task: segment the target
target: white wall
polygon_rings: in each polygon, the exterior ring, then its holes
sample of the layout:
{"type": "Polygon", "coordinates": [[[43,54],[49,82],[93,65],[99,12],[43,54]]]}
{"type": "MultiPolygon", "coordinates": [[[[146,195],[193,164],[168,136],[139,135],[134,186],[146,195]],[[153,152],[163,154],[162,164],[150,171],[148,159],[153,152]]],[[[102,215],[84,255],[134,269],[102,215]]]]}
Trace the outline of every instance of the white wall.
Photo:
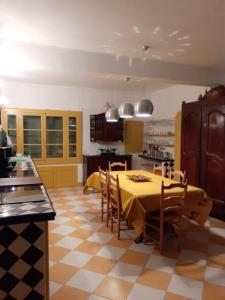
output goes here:
{"type": "MultiPolygon", "coordinates": [[[[0,93],[8,98],[8,103],[7,107],[16,108],[27,108],[65,110],[83,111],[83,154],[96,154],[102,145],[90,142],[90,134],[89,115],[101,113],[105,111],[107,102],[118,107],[120,103],[127,102],[135,103],[139,98],[147,97],[151,99],[154,105],[154,110],[152,118],[156,119],[167,118],[174,118],[177,111],[181,110],[181,105],[182,101],[196,101],[200,93],[204,93],[206,87],[201,87],[178,85],[163,89],[154,93],[139,91],[135,92],[123,91],[101,90],[85,88],[37,84],[5,81],[0,93]]],[[[108,145],[118,148],[118,152],[121,153],[124,151],[123,142],[117,142],[115,143],[106,143],[105,146],[108,145]]],[[[82,166],[81,163],[78,167],[78,180],[82,182],[82,166]]],[[[135,168],[138,168],[138,164],[136,164],[136,158],[134,155],[133,159],[135,168]]]]}
{"type": "MultiPolygon", "coordinates": [[[[109,146],[118,148],[118,153],[124,153],[124,148],[123,143],[121,142],[93,143],[90,142],[90,125],[89,115],[101,113],[106,110],[106,103],[117,106],[124,102],[134,102],[139,99],[142,93],[140,92],[118,91],[72,87],[49,85],[4,81],[1,90],[1,94],[7,97],[8,101],[7,107],[14,108],[48,109],[82,111],[83,113],[83,144],[82,148],[83,154],[98,154],[98,148],[104,146],[109,146]]],[[[82,181],[82,165],[79,165],[78,181],[82,181]]]]}
{"type": "Polygon", "coordinates": [[[152,117],[155,119],[170,118],[174,118],[176,114],[176,112],[181,111],[182,100],[183,101],[190,102],[195,101],[198,99],[199,94],[204,94],[206,89],[209,89],[209,87],[196,86],[178,85],[174,85],[174,86],[163,89],[158,91],[151,94],[151,99],[154,105],[154,112],[152,117]]]}

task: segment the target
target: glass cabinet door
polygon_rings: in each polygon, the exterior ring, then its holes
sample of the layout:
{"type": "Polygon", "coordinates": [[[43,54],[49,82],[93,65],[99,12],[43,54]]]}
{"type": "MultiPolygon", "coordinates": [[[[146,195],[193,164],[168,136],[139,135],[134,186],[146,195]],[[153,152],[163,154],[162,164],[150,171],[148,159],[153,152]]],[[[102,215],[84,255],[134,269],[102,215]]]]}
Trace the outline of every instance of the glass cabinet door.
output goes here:
{"type": "Polygon", "coordinates": [[[15,149],[16,152],[17,148],[17,116],[13,114],[8,114],[7,118],[7,122],[8,134],[12,141],[14,149],[15,149]]]}
{"type": "Polygon", "coordinates": [[[62,158],[63,156],[63,117],[57,117],[47,116],[46,119],[46,157],[49,158],[62,158]]]}
{"type": "Polygon", "coordinates": [[[42,143],[41,136],[42,138],[41,131],[41,116],[25,116],[24,114],[23,118],[23,122],[24,146],[24,154],[26,155],[30,154],[32,158],[41,158],[42,156],[42,143]]]}
{"type": "Polygon", "coordinates": [[[68,130],[69,136],[69,157],[76,157],[76,117],[69,117],[69,124],[68,122],[69,126],[68,130]]]}

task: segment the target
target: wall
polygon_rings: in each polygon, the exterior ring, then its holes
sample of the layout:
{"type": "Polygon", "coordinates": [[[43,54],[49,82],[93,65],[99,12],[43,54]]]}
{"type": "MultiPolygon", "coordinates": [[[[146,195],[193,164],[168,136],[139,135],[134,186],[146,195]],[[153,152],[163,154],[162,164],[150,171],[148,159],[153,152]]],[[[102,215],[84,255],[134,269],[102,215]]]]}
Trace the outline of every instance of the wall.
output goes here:
{"type": "MultiPolygon", "coordinates": [[[[98,152],[98,148],[103,145],[90,142],[90,136],[89,115],[105,112],[107,102],[118,107],[120,103],[127,102],[135,103],[136,101],[144,96],[150,98],[154,105],[153,119],[168,118],[174,118],[177,111],[181,110],[181,105],[182,101],[196,101],[200,93],[204,93],[206,87],[178,85],[163,89],[154,93],[139,91],[117,91],[85,88],[38,84],[25,83],[19,82],[5,81],[1,90],[1,94],[7,97],[9,101],[7,107],[16,108],[23,108],[67,110],[83,111],[83,154],[94,154],[98,152]]],[[[116,147],[120,153],[124,152],[123,142],[108,144],[106,145],[116,147]]],[[[78,181],[82,182],[82,165],[78,165],[78,181]]],[[[139,164],[136,156],[133,157],[134,165],[133,163],[134,168],[138,168],[139,164]]]]}
{"type": "Polygon", "coordinates": [[[163,89],[158,91],[151,94],[151,99],[154,105],[154,113],[153,118],[155,119],[170,118],[175,118],[176,112],[181,111],[182,100],[183,101],[189,102],[196,101],[198,97],[200,94],[204,94],[206,89],[209,89],[209,87],[196,86],[178,85],[174,85],[174,86],[163,89]]]}
{"type": "MultiPolygon", "coordinates": [[[[117,106],[125,101],[134,102],[140,98],[141,92],[117,91],[97,89],[93,89],[76,87],[69,87],[53,85],[35,84],[18,82],[4,81],[3,86],[0,93],[8,98],[8,103],[7,107],[16,108],[48,109],[83,111],[83,145],[82,149],[84,154],[94,154],[98,153],[98,148],[102,148],[102,145],[116,147],[119,153],[124,153],[124,146],[122,142],[106,143],[99,144],[90,142],[90,136],[89,115],[101,113],[106,110],[106,103],[117,106]]],[[[78,165],[78,181],[82,182],[82,165],[78,165]]]]}
{"type": "MultiPolygon", "coordinates": [[[[191,102],[196,100],[200,94],[204,94],[206,89],[209,89],[209,87],[196,86],[178,85],[173,85],[175,86],[168,87],[152,93],[146,96],[150,98],[154,106],[153,116],[145,121],[151,121],[151,119],[160,119],[175,118],[177,112],[181,110],[182,101],[191,102]]],[[[145,159],[139,158],[137,155],[133,157],[133,167],[137,169],[143,168],[143,163],[147,164],[145,159]]],[[[172,155],[174,155],[174,148],[169,147],[165,150],[171,152],[172,155]]],[[[171,127],[167,129],[171,132],[171,127]]],[[[148,149],[145,144],[146,150],[148,149]]],[[[165,128],[162,129],[165,130],[165,128]]]]}

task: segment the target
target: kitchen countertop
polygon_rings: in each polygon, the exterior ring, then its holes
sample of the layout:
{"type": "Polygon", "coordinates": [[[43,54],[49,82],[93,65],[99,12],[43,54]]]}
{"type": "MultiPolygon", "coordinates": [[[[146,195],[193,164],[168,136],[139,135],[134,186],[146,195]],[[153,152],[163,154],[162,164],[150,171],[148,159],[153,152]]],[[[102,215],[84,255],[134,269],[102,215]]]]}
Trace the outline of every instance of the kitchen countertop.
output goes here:
{"type": "Polygon", "coordinates": [[[15,182],[18,182],[20,178],[23,184],[17,185],[5,185],[0,187],[0,225],[18,224],[19,223],[34,222],[52,220],[54,219],[56,214],[51,201],[43,184],[36,184],[38,181],[38,174],[36,169],[30,157],[21,156],[23,157],[14,157],[10,158],[10,161],[16,161],[16,165],[12,171],[2,174],[0,180],[4,181],[8,181],[16,179],[15,182]],[[31,178],[33,178],[37,176],[37,180],[33,180],[34,184],[32,182],[31,178]]]}
{"type": "Polygon", "coordinates": [[[151,160],[157,162],[172,162],[175,160],[173,159],[168,159],[164,158],[166,159],[161,158],[153,157],[149,155],[140,154],[139,156],[138,154],[139,157],[151,160]]]}

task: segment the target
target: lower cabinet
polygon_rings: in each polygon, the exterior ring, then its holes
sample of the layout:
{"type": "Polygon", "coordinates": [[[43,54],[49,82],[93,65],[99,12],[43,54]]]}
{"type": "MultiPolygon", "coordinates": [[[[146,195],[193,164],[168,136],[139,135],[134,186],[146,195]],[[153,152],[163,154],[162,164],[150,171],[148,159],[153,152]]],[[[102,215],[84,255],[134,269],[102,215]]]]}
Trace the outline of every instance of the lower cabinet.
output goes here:
{"type": "Polygon", "coordinates": [[[44,184],[47,188],[71,187],[77,185],[77,166],[36,166],[39,174],[44,184]]]}

